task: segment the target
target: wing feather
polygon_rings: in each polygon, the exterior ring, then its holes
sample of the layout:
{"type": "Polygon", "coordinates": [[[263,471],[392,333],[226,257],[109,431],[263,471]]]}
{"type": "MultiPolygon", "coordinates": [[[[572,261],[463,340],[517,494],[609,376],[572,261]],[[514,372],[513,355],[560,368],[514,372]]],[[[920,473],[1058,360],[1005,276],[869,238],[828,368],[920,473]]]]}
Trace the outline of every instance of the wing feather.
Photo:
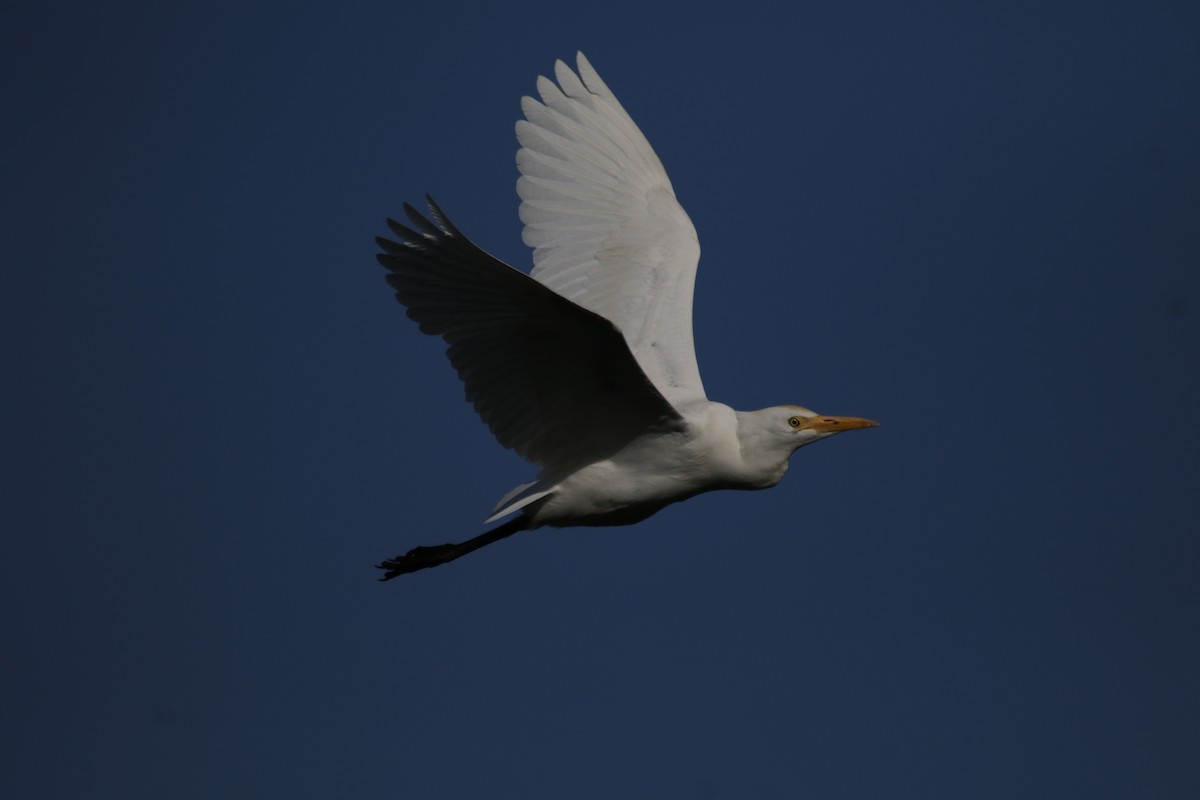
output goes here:
{"type": "Polygon", "coordinates": [[[540,100],[524,97],[521,107],[527,119],[517,122],[520,210],[525,242],[534,248],[534,279],[615,324],[644,373],[666,399],[676,405],[706,398],[695,357],[692,329],[692,299],[700,246],[693,225],[678,202],[662,164],[639,129],[581,52],[577,58],[578,74],[561,61],[555,63],[555,81],[539,77],[537,88],[540,100]]]}
{"type": "Polygon", "coordinates": [[[429,197],[430,220],[405,203],[408,226],[390,219],[387,224],[399,241],[378,237],[380,263],[390,271],[387,280],[422,332],[444,338],[448,356],[464,385],[467,398],[500,443],[542,467],[573,468],[604,458],[638,436],[657,430],[676,430],[683,424],[679,415],[644,373],[618,330],[609,320],[579,305],[482,251],[465,237],[429,197]]]}

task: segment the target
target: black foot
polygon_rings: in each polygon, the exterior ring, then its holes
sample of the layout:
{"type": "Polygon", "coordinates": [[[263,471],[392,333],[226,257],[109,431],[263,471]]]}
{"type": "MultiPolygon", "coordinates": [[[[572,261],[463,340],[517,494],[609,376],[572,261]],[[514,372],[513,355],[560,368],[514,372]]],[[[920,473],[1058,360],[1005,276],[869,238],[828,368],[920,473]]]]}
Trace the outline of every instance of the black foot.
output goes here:
{"type": "Polygon", "coordinates": [[[398,576],[447,563],[462,555],[461,546],[454,544],[445,544],[434,546],[419,546],[402,555],[384,561],[375,567],[386,570],[385,575],[379,580],[386,581],[398,576]]]}

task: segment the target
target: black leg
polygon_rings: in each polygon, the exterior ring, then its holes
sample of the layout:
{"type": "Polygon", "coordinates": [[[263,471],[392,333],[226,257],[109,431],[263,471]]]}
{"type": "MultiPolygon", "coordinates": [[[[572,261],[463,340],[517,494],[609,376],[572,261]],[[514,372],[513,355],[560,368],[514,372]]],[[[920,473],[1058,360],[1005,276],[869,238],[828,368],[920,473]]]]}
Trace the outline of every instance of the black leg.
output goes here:
{"type": "Polygon", "coordinates": [[[521,516],[462,543],[431,546],[419,546],[402,555],[384,561],[376,566],[386,571],[380,581],[387,581],[397,576],[441,565],[527,528],[527,520],[521,516]]]}

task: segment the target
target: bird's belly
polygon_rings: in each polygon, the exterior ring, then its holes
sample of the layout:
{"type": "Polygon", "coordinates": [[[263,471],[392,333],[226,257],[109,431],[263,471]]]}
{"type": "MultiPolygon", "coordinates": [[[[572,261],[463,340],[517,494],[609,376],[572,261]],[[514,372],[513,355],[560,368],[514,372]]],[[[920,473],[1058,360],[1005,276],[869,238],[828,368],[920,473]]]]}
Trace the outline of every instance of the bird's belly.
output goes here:
{"type": "Polygon", "coordinates": [[[651,465],[641,460],[623,463],[619,461],[605,460],[588,466],[562,481],[551,494],[529,509],[533,525],[568,526],[607,526],[632,524],[645,519],[666,506],[711,489],[722,488],[719,483],[693,474],[677,465],[651,465]]]}

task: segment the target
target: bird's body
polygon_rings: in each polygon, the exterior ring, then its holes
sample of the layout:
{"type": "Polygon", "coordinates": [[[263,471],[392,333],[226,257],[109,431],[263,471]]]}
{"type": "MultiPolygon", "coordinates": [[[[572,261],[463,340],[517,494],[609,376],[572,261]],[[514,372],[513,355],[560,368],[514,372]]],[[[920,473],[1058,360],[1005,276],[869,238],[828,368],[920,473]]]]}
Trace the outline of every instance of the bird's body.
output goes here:
{"type": "Polygon", "coordinates": [[[543,527],[626,525],[643,520],[667,505],[716,489],[764,489],[779,483],[796,448],[845,430],[875,425],[862,418],[821,416],[796,405],[741,412],[706,398],[692,342],[691,303],[699,249],[696,234],[652,148],[581,53],[578,76],[561,62],[555,64],[558,84],[539,78],[540,101],[524,98],[526,119],[518,123],[521,210],[526,242],[535,247],[532,277],[501,263],[468,241],[429,198],[432,221],[405,205],[411,227],[388,220],[400,242],[378,238],[390,285],[423,331],[446,339],[450,359],[466,386],[467,397],[500,442],[542,468],[535,481],[516,487],[498,503],[489,522],[519,512],[520,516],[462,544],[421,547],[383,563],[386,578],[444,563],[521,530],[543,527]]]}
{"type": "Polygon", "coordinates": [[[529,512],[531,526],[600,525],[621,525],[641,521],[667,505],[717,488],[762,488],[777,483],[786,464],[775,474],[754,475],[747,468],[738,444],[736,412],[724,404],[705,402],[696,404],[684,414],[684,429],[663,434],[650,434],[637,438],[609,458],[583,466],[556,482],[557,490],[536,502],[529,512]]]}
{"type": "Polygon", "coordinates": [[[737,412],[725,404],[700,400],[683,410],[684,426],[676,432],[647,434],[634,440],[611,457],[571,470],[560,480],[547,476],[555,490],[526,507],[530,527],[582,525],[596,526],[623,525],[641,521],[666,506],[708,491],[723,489],[753,490],[774,487],[784,476],[792,450],[784,447],[755,446],[754,428],[760,423],[754,412],[737,412]]]}

